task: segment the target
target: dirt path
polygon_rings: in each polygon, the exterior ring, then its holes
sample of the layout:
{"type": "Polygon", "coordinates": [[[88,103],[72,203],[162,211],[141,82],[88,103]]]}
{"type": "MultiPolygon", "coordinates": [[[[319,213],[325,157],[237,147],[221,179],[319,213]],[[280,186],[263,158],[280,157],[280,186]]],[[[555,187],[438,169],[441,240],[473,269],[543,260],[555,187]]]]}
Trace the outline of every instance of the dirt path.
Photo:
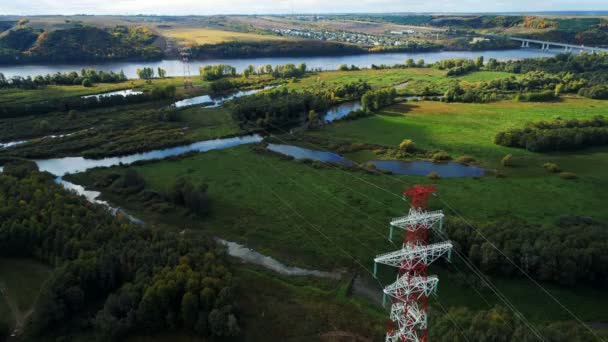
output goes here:
{"type": "Polygon", "coordinates": [[[33,310],[31,309],[23,313],[20,311],[17,303],[12,296],[9,295],[8,289],[5,284],[0,282],[0,295],[5,298],[9,308],[12,312],[15,324],[11,337],[19,336],[22,333],[25,323],[30,315],[33,313],[33,310]]]}

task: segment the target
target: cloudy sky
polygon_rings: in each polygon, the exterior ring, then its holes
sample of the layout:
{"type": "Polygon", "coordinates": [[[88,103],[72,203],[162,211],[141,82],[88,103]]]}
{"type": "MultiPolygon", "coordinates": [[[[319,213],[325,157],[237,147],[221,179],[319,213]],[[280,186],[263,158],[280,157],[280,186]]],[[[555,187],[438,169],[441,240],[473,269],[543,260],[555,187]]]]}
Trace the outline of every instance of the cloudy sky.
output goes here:
{"type": "Polygon", "coordinates": [[[244,14],[289,13],[402,12],[511,12],[534,11],[591,11],[608,10],[608,0],[440,0],[429,0],[423,1],[403,0],[242,0],[0,0],[0,14],[19,14],[23,15],[42,14],[170,14],[180,15],[189,14],[244,14]]]}

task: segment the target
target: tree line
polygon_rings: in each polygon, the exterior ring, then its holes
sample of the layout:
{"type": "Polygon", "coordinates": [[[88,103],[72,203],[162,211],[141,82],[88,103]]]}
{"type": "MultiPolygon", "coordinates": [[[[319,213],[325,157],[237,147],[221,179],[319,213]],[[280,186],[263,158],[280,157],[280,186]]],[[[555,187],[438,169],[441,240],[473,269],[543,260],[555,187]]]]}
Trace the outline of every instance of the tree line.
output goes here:
{"type": "Polygon", "coordinates": [[[230,104],[230,108],[233,118],[243,126],[255,126],[272,130],[277,127],[289,127],[305,121],[311,111],[318,113],[325,111],[340,101],[359,98],[372,88],[365,82],[355,82],[313,92],[307,91],[301,92],[285,89],[271,91],[233,100],[230,104]]]}
{"type": "Polygon", "coordinates": [[[54,74],[40,75],[33,77],[27,77],[15,76],[11,78],[7,78],[4,74],[0,73],[0,88],[36,89],[43,86],[54,85],[83,85],[85,80],[91,83],[120,83],[128,80],[123,71],[116,73],[112,72],[98,71],[91,69],[82,69],[80,73],[75,71],[68,73],[62,73],[58,72],[54,74]]]}
{"type": "Polygon", "coordinates": [[[451,218],[446,226],[446,233],[462,253],[485,273],[506,276],[523,276],[519,270],[509,261],[507,257],[532,277],[541,281],[553,282],[568,286],[572,286],[580,282],[604,286],[608,285],[608,263],[606,259],[608,252],[608,226],[604,223],[598,222],[589,218],[575,217],[562,217],[554,224],[548,227],[528,223],[515,219],[508,219],[498,222],[487,222],[476,225],[477,229],[473,229],[467,222],[458,218],[451,218]]]}
{"type": "Polygon", "coordinates": [[[26,333],[35,336],[59,336],[80,330],[92,331],[103,340],[115,340],[134,334],[150,334],[163,331],[184,331],[202,336],[233,336],[240,332],[234,304],[235,296],[232,278],[225,254],[213,241],[196,236],[184,236],[174,232],[133,225],[112,215],[102,207],[91,204],[56,184],[52,176],[37,171],[34,163],[8,163],[0,180],[0,257],[31,257],[54,266],[55,270],[49,280],[45,282],[26,333]]]}
{"type": "MultiPolygon", "coordinates": [[[[490,309],[475,311],[465,308],[451,308],[446,312],[433,312],[433,319],[429,332],[431,340],[441,342],[464,342],[468,341],[491,342],[506,342],[515,341],[530,342],[538,340],[538,336],[518,317],[511,311],[501,306],[496,306],[490,309]]],[[[575,321],[535,324],[538,333],[548,341],[556,342],[560,341],[579,342],[589,342],[596,341],[596,337],[575,321]]]]}
{"type": "Polygon", "coordinates": [[[543,152],[569,150],[574,150],[594,146],[608,145],[608,122],[603,116],[597,116],[589,120],[556,120],[551,122],[545,121],[534,123],[528,123],[524,129],[511,129],[497,133],[494,140],[495,143],[502,146],[522,148],[535,152],[543,152]]]}
{"type": "Polygon", "coordinates": [[[397,93],[394,87],[383,89],[373,91],[369,91],[364,94],[361,101],[363,109],[372,112],[376,112],[383,108],[387,107],[394,104],[397,96],[397,93]]]}
{"type": "Polygon", "coordinates": [[[9,105],[0,105],[0,118],[9,118],[45,114],[51,112],[68,112],[71,110],[83,110],[132,104],[169,99],[175,98],[176,86],[168,85],[166,86],[155,86],[151,91],[141,94],[126,96],[119,95],[109,96],[76,97],[48,100],[48,101],[29,104],[9,105]]]}

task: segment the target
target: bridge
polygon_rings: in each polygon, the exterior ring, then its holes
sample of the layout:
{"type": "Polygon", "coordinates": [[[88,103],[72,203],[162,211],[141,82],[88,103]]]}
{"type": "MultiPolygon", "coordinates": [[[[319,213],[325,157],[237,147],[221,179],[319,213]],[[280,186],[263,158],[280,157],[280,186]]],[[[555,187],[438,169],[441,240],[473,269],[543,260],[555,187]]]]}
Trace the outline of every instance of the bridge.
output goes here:
{"type": "Polygon", "coordinates": [[[572,52],[577,51],[581,53],[585,52],[596,53],[608,53],[608,48],[591,47],[582,45],[578,45],[546,41],[532,39],[498,35],[494,34],[486,34],[485,37],[490,38],[508,39],[509,40],[521,42],[521,48],[530,48],[530,44],[539,45],[543,51],[549,51],[553,47],[563,48],[565,52],[572,52]]]}
{"type": "Polygon", "coordinates": [[[606,48],[590,47],[582,45],[577,45],[545,41],[530,39],[526,38],[506,37],[508,39],[514,41],[518,41],[522,43],[521,48],[529,48],[531,43],[541,46],[541,50],[548,51],[552,47],[556,47],[563,48],[565,52],[569,52],[578,51],[581,53],[585,52],[596,53],[605,52],[603,53],[608,53],[608,49],[606,48]]]}

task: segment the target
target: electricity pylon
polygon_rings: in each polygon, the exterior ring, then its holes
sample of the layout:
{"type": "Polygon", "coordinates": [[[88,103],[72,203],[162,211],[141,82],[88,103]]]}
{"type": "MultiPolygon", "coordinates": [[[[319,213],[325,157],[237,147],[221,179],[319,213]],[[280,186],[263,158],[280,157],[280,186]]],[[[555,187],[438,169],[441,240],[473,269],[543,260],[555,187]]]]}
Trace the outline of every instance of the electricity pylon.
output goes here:
{"type": "Polygon", "coordinates": [[[190,48],[186,46],[182,46],[180,49],[180,55],[182,60],[183,68],[184,84],[184,88],[192,88],[193,84],[191,74],[190,64],[191,54],[191,50],[190,48]]]}
{"type": "Polygon", "coordinates": [[[376,275],[378,264],[388,265],[399,269],[396,282],[384,288],[384,298],[390,295],[393,303],[391,309],[388,331],[386,338],[386,342],[426,342],[428,337],[428,298],[436,291],[439,279],[435,276],[428,276],[428,266],[446,253],[449,260],[453,246],[449,241],[432,244],[428,244],[429,232],[434,229],[441,231],[444,215],[441,211],[430,212],[426,211],[428,199],[435,190],[434,186],[416,186],[403,193],[410,198],[411,207],[408,216],[393,219],[390,225],[389,240],[392,240],[394,228],[404,231],[402,249],[377,256],[374,260],[374,275],[376,275]]]}

